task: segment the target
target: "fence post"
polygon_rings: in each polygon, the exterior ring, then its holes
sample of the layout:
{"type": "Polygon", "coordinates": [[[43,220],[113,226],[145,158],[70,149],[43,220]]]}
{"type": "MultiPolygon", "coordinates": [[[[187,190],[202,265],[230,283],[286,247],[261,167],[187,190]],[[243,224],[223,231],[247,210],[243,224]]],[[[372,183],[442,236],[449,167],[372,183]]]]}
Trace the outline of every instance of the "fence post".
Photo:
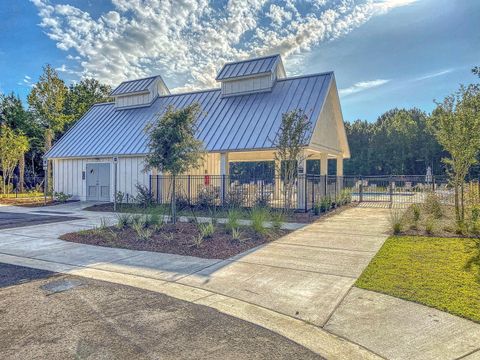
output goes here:
{"type": "Polygon", "coordinates": [[[157,172],[156,179],[156,190],[157,188],[156,193],[157,203],[160,203],[160,179],[158,174],[157,172]]]}
{"type": "Polygon", "coordinates": [[[223,208],[225,204],[225,200],[226,184],[226,175],[222,175],[222,206],[223,208]]]}
{"type": "Polygon", "coordinates": [[[389,179],[389,193],[390,203],[393,204],[393,180],[391,176],[389,179]]]}
{"type": "Polygon", "coordinates": [[[304,198],[305,208],[305,212],[308,212],[308,201],[307,186],[307,182],[309,181],[305,169],[305,173],[304,190],[304,198]]]}
{"type": "Polygon", "coordinates": [[[359,178],[360,179],[359,192],[359,202],[363,202],[363,179],[361,175],[359,178]]]}
{"type": "Polygon", "coordinates": [[[187,180],[188,197],[188,203],[190,207],[191,205],[191,175],[188,175],[187,180]]]}

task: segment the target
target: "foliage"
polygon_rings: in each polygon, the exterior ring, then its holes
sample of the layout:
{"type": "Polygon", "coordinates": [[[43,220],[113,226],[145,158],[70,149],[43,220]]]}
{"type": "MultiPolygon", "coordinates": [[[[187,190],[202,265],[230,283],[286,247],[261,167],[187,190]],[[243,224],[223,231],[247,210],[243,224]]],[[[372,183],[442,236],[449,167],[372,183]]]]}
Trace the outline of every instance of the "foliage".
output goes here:
{"type": "Polygon", "coordinates": [[[9,184],[16,166],[19,162],[20,157],[23,157],[26,151],[28,151],[29,146],[27,137],[20,133],[15,132],[6,125],[2,125],[0,128],[0,165],[3,175],[3,189],[5,194],[8,184],[9,184]]]}
{"type": "Polygon", "coordinates": [[[164,224],[164,219],[163,215],[156,211],[153,210],[151,211],[145,215],[145,226],[153,229],[156,230],[160,229],[164,224]]]}
{"type": "Polygon", "coordinates": [[[271,211],[270,214],[270,219],[272,226],[273,229],[277,231],[281,229],[285,221],[285,216],[283,212],[281,211],[271,211]]]}
{"type": "Polygon", "coordinates": [[[202,188],[202,189],[199,193],[197,199],[197,206],[204,209],[208,209],[214,206],[217,195],[217,194],[216,190],[212,187],[210,186],[206,186],[202,188]]]}
{"type": "Polygon", "coordinates": [[[338,204],[341,205],[345,205],[351,203],[352,199],[352,193],[350,189],[342,189],[339,196],[338,204]]]}
{"type": "Polygon", "coordinates": [[[392,230],[394,234],[398,234],[401,232],[402,228],[403,211],[397,208],[394,208],[390,209],[390,222],[392,230]]]}
{"type": "Polygon", "coordinates": [[[66,94],[63,113],[74,120],[80,119],[90,108],[90,107],[96,103],[107,102],[113,100],[108,96],[112,90],[109,85],[101,84],[98,80],[91,78],[86,78],[77,83],[70,85],[67,93],[66,94]]]}
{"type": "Polygon", "coordinates": [[[241,207],[246,203],[248,194],[247,192],[243,191],[243,189],[239,187],[236,187],[229,189],[227,196],[227,202],[228,206],[233,208],[237,208],[241,207]]]}
{"type": "Polygon", "coordinates": [[[475,239],[417,237],[390,237],[371,262],[356,283],[358,287],[383,293],[429,306],[480,322],[480,250],[475,239]]]}
{"type": "Polygon", "coordinates": [[[154,201],[153,195],[152,194],[147,187],[141,184],[138,183],[134,186],[136,187],[137,195],[134,200],[139,204],[145,208],[146,208],[152,205],[154,201]]]}
{"type": "Polygon", "coordinates": [[[136,233],[139,239],[145,241],[149,240],[153,234],[153,229],[146,227],[144,222],[135,222],[137,223],[132,223],[132,228],[136,233]]]}
{"type": "Polygon", "coordinates": [[[241,230],[237,227],[236,228],[232,228],[231,231],[232,240],[239,242],[242,242],[248,240],[242,238],[242,234],[241,230]]]}
{"type": "Polygon", "coordinates": [[[121,213],[119,214],[117,214],[117,227],[120,229],[125,229],[130,226],[130,225],[132,221],[131,217],[129,214],[125,214],[121,213]]]}
{"type": "Polygon", "coordinates": [[[200,223],[198,224],[198,228],[200,235],[203,239],[211,238],[213,235],[215,231],[215,227],[213,223],[214,222],[208,222],[204,223],[200,223]]]}
{"type": "Polygon", "coordinates": [[[435,227],[435,217],[433,216],[429,216],[426,221],[425,228],[426,233],[430,235],[433,234],[435,227]]]}
{"type": "Polygon", "coordinates": [[[239,221],[241,217],[241,212],[237,209],[230,209],[228,212],[227,216],[227,220],[226,227],[228,231],[232,232],[232,231],[240,226],[240,222],[239,221]]]}
{"type": "Polygon", "coordinates": [[[250,214],[250,218],[252,225],[251,225],[253,229],[256,233],[260,235],[264,235],[268,232],[266,227],[266,223],[269,219],[269,212],[267,208],[261,207],[255,207],[251,210],[250,214]]]}
{"type": "MultiPolygon", "coordinates": [[[[443,155],[442,149],[428,127],[427,115],[419,109],[399,109],[395,108],[383,114],[374,122],[369,122],[362,120],[358,120],[352,123],[345,122],[345,126],[352,158],[345,162],[344,166],[345,175],[366,175],[407,174],[425,174],[427,166],[439,163],[443,155]]],[[[438,166],[433,169],[439,173],[443,170],[438,166]]]]}
{"type": "Polygon", "coordinates": [[[201,107],[197,102],[180,109],[176,109],[172,106],[168,107],[163,115],[158,117],[154,122],[148,125],[145,129],[148,135],[148,143],[149,153],[146,158],[146,169],[156,168],[163,173],[169,173],[173,175],[172,190],[172,217],[174,224],[176,221],[176,182],[175,177],[183,173],[187,173],[190,169],[199,167],[204,154],[203,143],[195,138],[195,134],[197,126],[196,124],[201,112],[201,107]]]}
{"type": "Polygon", "coordinates": [[[70,194],[66,194],[62,192],[56,192],[55,195],[56,200],[60,202],[61,203],[65,203],[73,196],[70,194]]]}
{"type": "Polygon", "coordinates": [[[447,167],[447,172],[455,191],[455,207],[456,217],[458,222],[463,222],[465,217],[464,194],[463,188],[466,177],[472,165],[477,164],[477,159],[480,149],[480,90],[474,86],[461,86],[457,92],[447,97],[441,102],[437,102],[437,107],[431,115],[430,125],[438,141],[444,148],[449,153],[449,157],[444,158],[443,160],[447,167]]]}
{"type": "Polygon", "coordinates": [[[284,183],[285,199],[285,204],[287,209],[291,208],[293,197],[293,189],[297,175],[297,165],[307,158],[304,153],[304,149],[307,144],[310,131],[312,126],[308,116],[300,109],[298,109],[282,114],[282,120],[279,129],[273,142],[276,149],[275,158],[279,173],[282,173],[284,183]]]}
{"type": "Polygon", "coordinates": [[[117,204],[121,205],[123,203],[125,196],[125,194],[123,192],[119,191],[118,190],[115,194],[115,200],[117,204]]]}
{"type": "Polygon", "coordinates": [[[442,216],[442,208],[441,203],[437,195],[433,193],[429,193],[426,197],[423,206],[426,212],[427,213],[431,215],[436,219],[440,219],[442,216]]]}

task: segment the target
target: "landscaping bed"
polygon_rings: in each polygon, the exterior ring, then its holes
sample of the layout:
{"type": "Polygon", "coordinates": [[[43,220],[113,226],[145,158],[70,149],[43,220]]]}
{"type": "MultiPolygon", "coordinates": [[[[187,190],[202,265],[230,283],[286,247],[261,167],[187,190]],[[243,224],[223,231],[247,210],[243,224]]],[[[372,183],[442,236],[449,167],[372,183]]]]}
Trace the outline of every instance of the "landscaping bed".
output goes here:
{"type": "Polygon", "coordinates": [[[212,234],[208,236],[202,236],[200,226],[210,226],[206,224],[184,223],[171,224],[164,224],[157,228],[151,227],[152,231],[145,236],[139,234],[135,227],[104,226],[96,229],[64,234],[60,238],[64,240],[79,243],[101,246],[167,253],[213,259],[226,259],[252,248],[274,240],[288,233],[288,230],[274,229],[263,229],[261,234],[248,226],[240,226],[236,228],[239,234],[237,239],[233,238],[232,231],[228,229],[228,225],[216,224],[212,234]]]}
{"type": "Polygon", "coordinates": [[[480,240],[468,238],[442,238],[414,236],[393,236],[388,239],[357,281],[355,285],[364,289],[376,291],[429,306],[476,321],[480,323],[480,240]]]}

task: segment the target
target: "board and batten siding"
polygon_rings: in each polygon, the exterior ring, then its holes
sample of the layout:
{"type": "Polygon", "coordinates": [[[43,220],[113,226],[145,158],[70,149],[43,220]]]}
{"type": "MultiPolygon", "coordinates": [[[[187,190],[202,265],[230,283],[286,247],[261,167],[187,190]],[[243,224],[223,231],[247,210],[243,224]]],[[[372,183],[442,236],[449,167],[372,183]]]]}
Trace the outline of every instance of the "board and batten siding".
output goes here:
{"type": "MultiPolygon", "coordinates": [[[[57,159],[53,159],[53,177],[54,181],[53,186],[54,191],[72,195],[75,200],[86,201],[86,179],[82,180],[82,172],[86,170],[87,163],[110,163],[110,197],[113,201],[114,185],[114,168],[112,158],[107,158],[57,159]]],[[[119,157],[118,162],[117,190],[122,192],[130,198],[137,195],[136,184],[138,184],[149,187],[149,177],[151,172],[144,172],[144,157],[119,157]]]]}

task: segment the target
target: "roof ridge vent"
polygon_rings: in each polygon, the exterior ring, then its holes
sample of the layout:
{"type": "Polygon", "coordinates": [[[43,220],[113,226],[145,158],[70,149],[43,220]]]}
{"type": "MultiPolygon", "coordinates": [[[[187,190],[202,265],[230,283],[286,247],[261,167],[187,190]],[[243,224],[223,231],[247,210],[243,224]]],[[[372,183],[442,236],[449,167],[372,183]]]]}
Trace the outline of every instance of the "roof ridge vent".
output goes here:
{"type": "Polygon", "coordinates": [[[222,68],[217,75],[216,80],[221,82],[222,92],[222,96],[231,96],[247,94],[259,92],[271,91],[277,79],[286,77],[285,71],[281,57],[278,53],[273,55],[226,63],[222,68]]]}
{"type": "Polygon", "coordinates": [[[138,79],[124,81],[113,90],[110,95],[115,98],[115,107],[120,108],[127,108],[141,106],[146,106],[150,104],[159,96],[169,95],[170,91],[159,74],[154,76],[138,79]]]}

